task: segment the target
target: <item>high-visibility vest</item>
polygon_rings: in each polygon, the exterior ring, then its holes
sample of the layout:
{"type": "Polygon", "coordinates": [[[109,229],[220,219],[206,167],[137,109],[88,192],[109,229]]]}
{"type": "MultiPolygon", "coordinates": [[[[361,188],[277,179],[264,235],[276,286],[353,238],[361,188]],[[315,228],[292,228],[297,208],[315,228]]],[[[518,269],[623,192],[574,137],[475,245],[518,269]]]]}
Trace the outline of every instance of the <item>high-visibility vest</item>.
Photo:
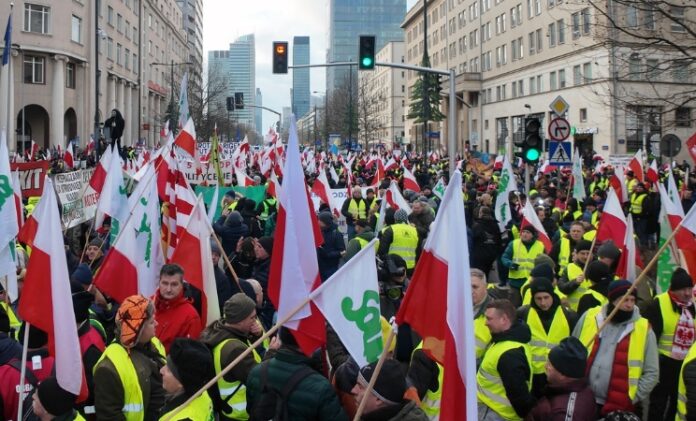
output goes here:
{"type": "MultiPolygon", "coordinates": [[[[95,371],[103,359],[107,358],[111,361],[119,376],[123,388],[124,400],[122,410],[124,416],[127,421],[140,421],[144,420],[145,409],[143,403],[142,390],[138,378],[136,370],[126,349],[120,343],[113,343],[107,347],[94,368],[95,371]]],[[[164,358],[165,352],[163,345],[157,338],[153,338],[151,342],[155,347],[159,354],[164,358]]]]}
{"type": "MultiPolygon", "coordinates": [[[[360,245],[361,249],[361,250],[370,242],[358,236],[357,236],[353,238],[356,240],[357,240],[360,245]]],[[[377,240],[375,244],[375,250],[378,250],[379,248],[379,240],[377,240]]]]}
{"type": "Polygon", "coordinates": [[[234,202],[229,204],[227,207],[227,209],[231,211],[235,210],[239,202],[238,201],[234,201],[234,202]]]}
{"type": "MultiPolygon", "coordinates": [[[[577,311],[580,299],[588,292],[592,284],[589,280],[586,279],[581,282],[576,290],[567,295],[569,309],[570,307],[573,311],[577,311]]],[[[572,282],[581,274],[583,273],[583,268],[574,263],[570,263],[566,268],[568,280],[572,282]]]]}
{"type": "Polygon", "coordinates": [[[521,239],[515,239],[512,244],[513,255],[512,258],[513,263],[517,263],[519,266],[516,270],[510,269],[508,277],[511,279],[527,279],[530,275],[530,273],[534,266],[534,259],[540,254],[544,253],[544,245],[539,241],[537,239],[529,249],[523,244],[521,239]]]}
{"type": "Polygon", "coordinates": [[[635,186],[638,182],[639,181],[635,178],[631,179],[626,179],[627,190],[629,194],[632,193],[635,187],[635,186]]]}
{"type": "Polygon", "coordinates": [[[558,345],[563,338],[570,336],[570,327],[560,304],[556,310],[548,333],[546,332],[537,312],[535,308],[531,307],[529,309],[526,321],[530,328],[532,337],[529,343],[532,354],[532,370],[533,374],[541,374],[545,373],[545,364],[548,358],[548,354],[553,347],[558,345]]]}
{"type": "MultiPolygon", "coordinates": [[[[529,345],[514,341],[503,341],[494,343],[489,347],[485,354],[477,373],[477,397],[479,401],[483,403],[500,416],[506,420],[522,420],[512,406],[508,398],[497,368],[500,357],[507,351],[519,348],[523,348],[530,370],[530,374],[527,383],[528,390],[531,391],[532,379],[532,355],[529,345]]],[[[526,379],[520,379],[521,382],[526,379]]]]}
{"type": "Polygon", "coordinates": [[[397,254],[405,260],[407,269],[413,269],[415,266],[416,256],[416,252],[418,245],[418,234],[416,228],[410,225],[403,223],[396,223],[391,226],[393,233],[393,240],[390,246],[388,254],[397,254]]]}
{"type": "Polygon", "coordinates": [[[631,214],[636,215],[641,215],[643,207],[643,203],[648,194],[643,193],[639,194],[633,193],[630,200],[630,210],[631,214]]]}
{"type": "MultiPolygon", "coordinates": [[[[206,421],[211,421],[214,419],[213,404],[206,390],[202,394],[187,405],[170,420],[179,420],[206,421]]],[[[174,411],[174,408],[173,410],[163,415],[159,420],[164,420],[168,419],[174,411]]]]}
{"type": "Polygon", "coordinates": [[[663,355],[670,358],[674,358],[672,355],[673,339],[675,334],[677,323],[678,325],[681,314],[676,312],[673,308],[672,301],[667,292],[665,292],[656,296],[659,303],[662,319],[662,332],[658,340],[658,352],[663,355]]]}
{"type": "MultiPolygon", "coordinates": [[[[223,400],[227,400],[230,395],[235,394],[229,399],[228,404],[233,409],[231,413],[222,413],[226,418],[237,420],[248,420],[249,416],[246,410],[247,406],[246,391],[246,386],[239,381],[227,382],[223,376],[217,381],[220,395],[223,400]]],[[[251,345],[247,342],[245,343],[238,339],[228,339],[220,342],[213,350],[213,358],[215,373],[219,374],[223,368],[221,360],[221,352],[224,345],[231,341],[237,341],[247,346],[251,345]]],[[[261,356],[252,348],[252,354],[254,359],[257,364],[261,362],[261,356]]]]}
{"type": "Polygon", "coordinates": [[[10,328],[14,330],[14,337],[17,338],[21,324],[15,313],[9,304],[3,301],[4,302],[0,302],[0,307],[2,307],[7,315],[9,319],[10,328]]]}
{"type": "Polygon", "coordinates": [[[267,220],[270,214],[270,208],[276,206],[277,200],[274,198],[265,198],[262,203],[263,207],[263,211],[261,213],[259,217],[262,220],[267,220]]]}
{"type": "Polygon", "coordinates": [[[488,327],[485,322],[486,322],[485,314],[474,319],[475,352],[476,361],[482,359],[491,340],[492,336],[488,327]]]}
{"type": "Polygon", "coordinates": [[[362,219],[366,219],[367,215],[367,209],[365,201],[361,198],[358,202],[355,199],[351,198],[349,203],[348,212],[352,215],[354,220],[362,219]]]}
{"type": "Polygon", "coordinates": [[[560,240],[560,247],[559,251],[558,258],[559,273],[561,273],[565,270],[568,265],[571,254],[570,239],[563,237],[560,240]]]}
{"type": "MultiPolygon", "coordinates": [[[[642,318],[625,326],[629,331],[623,333],[621,337],[625,337],[625,334],[630,334],[627,359],[628,373],[629,398],[633,401],[636,396],[638,383],[643,371],[645,348],[648,335],[649,323],[646,318],[642,318]]],[[[587,310],[580,334],[579,340],[588,348],[588,354],[592,353],[594,342],[590,343],[595,336],[599,327],[603,322],[605,318],[601,306],[587,310]]]]}
{"type": "MultiPolygon", "coordinates": [[[[434,391],[427,389],[425,394],[421,402],[420,408],[424,411],[430,420],[438,419],[440,411],[443,379],[444,367],[435,361],[438,372],[438,388],[434,391]]],[[[422,348],[423,343],[422,340],[414,350],[415,351],[422,348]]]]}
{"type": "Polygon", "coordinates": [[[686,393],[686,388],[685,383],[683,377],[684,373],[684,369],[688,363],[693,362],[696,358],[696,346],[692,346],[686,356],[682,364],[679,376],[677,408],[677,412],[675,420],[680,421],[687,421],[687,413],[686,406],[687,402],[686,393]]]}
{"type": "MultiPolygon", "coordinates": [[[[588,288],[586,292],[578,300],[578,306],[581,299],[582,301],[582,297],[589,295],[593,297],[600,303],[598,307],[600,307],[608,303],[609,301],[607,297],[596,291],[588,288]]],[[[576,308],[574,311],[577,311],[577,305],[576,308]]]]}
{"type": "Polygon", "coordinates": [[[592,230],[588,231],[583,234],[583,239],[588,241],[592,242],[596,236],[597,232],[596,228],[592,230]]]}

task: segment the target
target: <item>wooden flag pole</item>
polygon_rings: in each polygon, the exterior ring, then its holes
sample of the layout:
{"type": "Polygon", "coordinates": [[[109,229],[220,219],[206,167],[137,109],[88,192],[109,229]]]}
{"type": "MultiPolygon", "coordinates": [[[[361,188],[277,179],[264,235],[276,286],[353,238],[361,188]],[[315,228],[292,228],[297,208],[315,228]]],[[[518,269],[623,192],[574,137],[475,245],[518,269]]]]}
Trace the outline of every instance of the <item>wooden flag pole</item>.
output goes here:
{"type": "Polygon", "coordinates": [[[366,396],[372,392],[375,383],[386,359],[387,354],[393,340],[396,335],[396,330],[392,329],[388,337],[382,353],[378,361],[374,371],[367,386],[365,390],[359,406],[355,415],[352,421],[359,421],[364,411],[365,407],[367,401],[366,396]]]}
{"type": "Polygon", "coordinates": [[[220,254],[221,254],[225,262],[227,267],[230,271],[230,272],[240,291],[243,292],[241,287],[239,278],[230,261],[216,233],[213,231],[212,237],[216,243],[220,250],[220,254]]]}

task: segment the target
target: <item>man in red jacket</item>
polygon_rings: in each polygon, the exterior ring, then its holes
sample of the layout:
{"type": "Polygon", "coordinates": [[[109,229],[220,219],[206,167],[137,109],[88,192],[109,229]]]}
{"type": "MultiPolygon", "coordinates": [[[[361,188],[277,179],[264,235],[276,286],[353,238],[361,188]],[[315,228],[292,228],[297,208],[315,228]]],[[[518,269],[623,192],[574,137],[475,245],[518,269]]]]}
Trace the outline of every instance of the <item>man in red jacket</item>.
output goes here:
{"type": "Polygon", "coordinates": [[[156,335],[168,351],[173,340],[178,337],[197,339],[202,329],[200,316],[195,309],[191,300],[184,296],[184,271],[178,264],[166,264],[161,268],[159,286],[154,298],[155,308],[155,317],[157,321],[156,335]]]}

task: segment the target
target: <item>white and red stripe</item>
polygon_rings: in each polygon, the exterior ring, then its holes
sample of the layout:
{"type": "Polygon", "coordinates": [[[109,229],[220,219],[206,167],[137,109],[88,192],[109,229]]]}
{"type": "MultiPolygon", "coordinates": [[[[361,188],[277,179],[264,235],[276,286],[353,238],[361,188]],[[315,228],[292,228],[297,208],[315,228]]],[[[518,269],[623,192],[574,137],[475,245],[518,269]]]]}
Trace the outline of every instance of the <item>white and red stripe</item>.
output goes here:
{"type": "Polygon", "coordinates": [[[532,206],[530,200],[526,200],[525,205],[522,210],[522,219],[520,225],[520,230],[521,230],[530,225],[536,230],[538,234],[537,238],[544,246],[546,253],[550,252],[553,245],[550,238],[546,232],[536,212],[532,206]]]}

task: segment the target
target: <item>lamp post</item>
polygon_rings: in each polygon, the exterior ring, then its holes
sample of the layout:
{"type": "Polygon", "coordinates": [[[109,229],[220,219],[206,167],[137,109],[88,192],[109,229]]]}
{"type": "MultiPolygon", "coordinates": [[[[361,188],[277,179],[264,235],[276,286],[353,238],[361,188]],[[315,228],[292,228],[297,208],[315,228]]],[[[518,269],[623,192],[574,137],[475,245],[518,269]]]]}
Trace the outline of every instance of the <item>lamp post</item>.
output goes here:
{"type": "MultiPolygon", "coordinates": [[[[169,113],[170,113],[169,117],[173,120],[174,104],[174,66],[187,65],[193,65],[193,62],[183,62],[175,63],[173,60],[169,63],[160,63],[156,62],[151,64],[151,66],[170,66],[170,84],[171,90],[170,95],[169,113]]],[[[170,121],[169,129],[173,131],[176,127],[173,121],[170,121]]]]}
{"type": "MultiPolygon", "coordinates": [[[[323,116],[324,122],[323,120],[324,125],[323,132],[324,130],[323,136],[325,144],[325,151],[329,152],[328,151],[329,146],[328,133],[328,117],[327,113],[328,97],[325,91],[312,91],[312,94],[324,94],[324,101],[323,116]]],[[[314,108],[315,116],[315,122],[314,120],[315,131],[316,133],[317,126],[316,121],[317,109],[316,104],[314,108]]]]}

